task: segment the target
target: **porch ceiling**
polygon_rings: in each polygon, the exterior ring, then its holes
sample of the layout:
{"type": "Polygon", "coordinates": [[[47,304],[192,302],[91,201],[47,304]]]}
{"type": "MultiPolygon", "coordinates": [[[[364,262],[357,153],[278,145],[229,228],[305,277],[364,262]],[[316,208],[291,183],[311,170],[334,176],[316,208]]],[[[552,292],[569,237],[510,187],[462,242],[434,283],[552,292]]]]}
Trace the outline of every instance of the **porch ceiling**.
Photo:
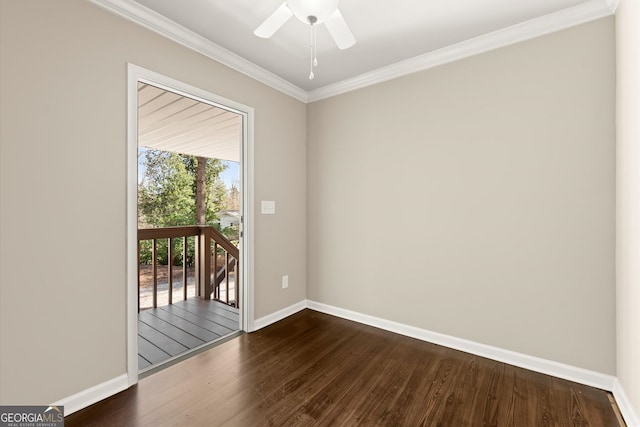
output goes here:
{"type": "Polygon", "coordinates": [[[138,146],[192,155],[239,162],[242,132],[242,125],[241,116],[233,112],[144,83],[138,83],[138,146]]]}

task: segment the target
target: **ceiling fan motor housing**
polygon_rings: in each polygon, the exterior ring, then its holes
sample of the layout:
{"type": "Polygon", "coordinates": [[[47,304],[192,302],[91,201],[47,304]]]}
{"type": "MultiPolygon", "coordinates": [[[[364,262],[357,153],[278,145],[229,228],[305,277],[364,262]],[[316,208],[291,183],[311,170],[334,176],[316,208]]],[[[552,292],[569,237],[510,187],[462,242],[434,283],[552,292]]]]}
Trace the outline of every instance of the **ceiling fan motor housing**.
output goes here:
{"type": "Polygon", "coordinates": [[[310,23],[310,17],[315,17],[316,21],[315,24],[323,23],[328,17],[332,15],[334,11],[338,9],[339,0],[287,0],[286,3],[295,16],[301,21],[306,24],[310,23]]]}

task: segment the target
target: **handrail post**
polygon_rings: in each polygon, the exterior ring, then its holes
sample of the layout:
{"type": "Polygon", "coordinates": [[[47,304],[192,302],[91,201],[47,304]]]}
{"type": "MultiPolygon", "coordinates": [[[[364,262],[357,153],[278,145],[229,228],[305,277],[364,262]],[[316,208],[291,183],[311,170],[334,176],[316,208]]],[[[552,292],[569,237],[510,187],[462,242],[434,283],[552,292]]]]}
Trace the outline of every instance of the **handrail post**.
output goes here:
{"type": "Polygon", "coordinates": [[[195,296],[200,298],[201,294],[201,288],[200,284],[202,275],[200,270],[202,265],[201,256],[201,241],[203,238],[201,234],[199,234],[194,237],[194,263],[195,285],[194,283],[195,291],[195,296]]]}
{"type": "Polygon", "coordinates": [[[211,298],[211,237],[206,227],[200,227],[200,236],[199,240],[200,246],[199,252],[200,264],[200,275],[199,280],[200,298],[207,300],[211,298]]]}

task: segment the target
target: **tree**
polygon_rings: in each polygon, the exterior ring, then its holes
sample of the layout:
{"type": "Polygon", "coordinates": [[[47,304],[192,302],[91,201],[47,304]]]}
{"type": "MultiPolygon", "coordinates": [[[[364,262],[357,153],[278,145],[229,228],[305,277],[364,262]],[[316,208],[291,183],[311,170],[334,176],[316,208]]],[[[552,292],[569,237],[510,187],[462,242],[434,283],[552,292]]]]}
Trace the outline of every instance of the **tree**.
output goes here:
{"type": "Polygon", "coordinates": [[[197,209],[194,210],[194,222],[190,224],[207,225],[212,225],[218,220],[217,213],[221,210],[225,209],[225,201],[224,197],[226,190],[222,181],[218,175],[225,170],[227,166],[218,159],[205,158],[199,157],[182,155],[183,160],[186,168],[192,176],[192,191],[195,196],[196,204],[198,200],[202,201],[204,206],[204,221],[199,217],[197,209]],[[205,189],[205,195],[198,198],[198,176],[199,174],[198,167],[204,163],[204,181],[201,182],[202,188],[205,189]],[[198,160],[203,158],[204,162],[198,160]]]}
{"type": "Polygon", "coordinates": [[[231,183],[231,187],[226,195],[225,202],[226,208],[227,210],[238,211],[240,210],[240,193],[238,187],[238,182],[231,183]]]}
{"type": "Polygon", "coordinates": [[[185,155],[158,150],[144,149],[140,159],[140,168],[143,172],[139,185],[138,219],[139,227],[158,227],[214,224],[217,219],[217,213],[224,208],[224,197],[226,190],[219,176],[226,166],[219,160],[185,155]]]}
{"type": "Polygon", "coordinates": [[[196,157],[196,162],[196,225],[204,225],[206,221],[206,159],[202,157],[196,157]]]}
{"type": "Polygon", "coordinates": [[[138,189],[139,195],[138,209],[139,213],[138,217],[139,227],[163,227],[193,224],[194,218],[195,201],[192,186],[193,178],[186,167],[181,155],[157,150],[145,150],[141,162],[144,173],[138,189]]]}
{"type": "MultiPolygon", "coordinates": [[[[226,167],[220,160],[186,155],[150,149],[140,149],[139,154],[139,163],[142,174],[138,187],[138,228],[196,225],[216,225],[217,213],[224,208],[226,189],[219,175],[226,167]]],[[[158,242],[158,262],[165,266],[168,261],[167,240],[163,239],[158,242]]],[[[141,246],[141,263],[151,262],[151,241],[142,241],[141,246]]],[[[193,263],[195,240],[189,239],[187,263],[193,263]]],[[[175,239],[172,244],[176,254],[182,253],[182,239],[175,239]]],[[[177,254],[174,262],[179,266],[182,262],[181,257],[177,254]]]]}

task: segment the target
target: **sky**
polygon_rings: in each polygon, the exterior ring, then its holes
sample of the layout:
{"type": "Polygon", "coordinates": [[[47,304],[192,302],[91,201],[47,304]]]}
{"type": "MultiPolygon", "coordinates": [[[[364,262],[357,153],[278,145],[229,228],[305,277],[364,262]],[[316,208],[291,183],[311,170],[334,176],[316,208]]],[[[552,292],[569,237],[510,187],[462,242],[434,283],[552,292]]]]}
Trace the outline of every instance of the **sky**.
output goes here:
{"type": "Polygon", "coordinates": [[[227,169],[220,174],[220,178],[224,181],[226,187],[229,188],[235,183],[238,188],[240,182],[239,169],[239,162],[230,161],[222,160],[222,163],[228,165],[227,169]]]}

